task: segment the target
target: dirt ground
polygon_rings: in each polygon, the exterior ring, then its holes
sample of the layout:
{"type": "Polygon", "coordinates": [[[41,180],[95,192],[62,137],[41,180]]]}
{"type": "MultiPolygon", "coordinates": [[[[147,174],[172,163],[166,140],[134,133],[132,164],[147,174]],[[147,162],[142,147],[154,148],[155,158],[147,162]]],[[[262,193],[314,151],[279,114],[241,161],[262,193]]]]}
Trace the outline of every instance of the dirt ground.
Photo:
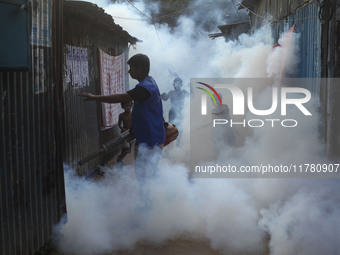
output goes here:
{"type": "MultiPolygon", "coordinates": [[[[118,251],[108,254],[104,255],[222,255],[217,251],[212,250],[208,242],[203,242],[205,241],[199,242],[190,241],[188,240],[179,239],[177,240],[169,241],[161,246],[157,246],[150,244],[145,243],[141,243],[137,244],[134,248],[128,251],[118,251]]],[[[67,255],[69,254],[60,253],[54,250],[48,255],[67,255]]]]}
{"type": "Polygon", "coordinates": [[[136,245],[134,249],[130,251],[123,251],[110,254],[111,255],[161,255],[159,254],[166,255],[220,255],[220,253],[211,249],[208,242],[197,242],[180,239],[175,240],[167,242],[161,246],[156,246],[149,244],[143,243],[145,244],[140,244],[136,245]]]}

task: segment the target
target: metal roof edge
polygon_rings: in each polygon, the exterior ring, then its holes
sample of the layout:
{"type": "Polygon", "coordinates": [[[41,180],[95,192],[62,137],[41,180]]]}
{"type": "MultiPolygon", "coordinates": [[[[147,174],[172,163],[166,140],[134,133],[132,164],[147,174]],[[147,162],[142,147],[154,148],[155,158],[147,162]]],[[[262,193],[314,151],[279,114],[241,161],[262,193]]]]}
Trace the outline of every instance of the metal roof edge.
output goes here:
{"type": "Polygon", "coordinates": [[[101,26],[111,32],[119,33],[121,37],[125,38],[129,43],[134,44],[141,41],[137,38],[132,36],[125,30],[120,26],[114,22],[114,20],[112,16],[106,13],[104,9],[93,3],[84,1],[64,0],[64,15],[71,15],[74,19],[75,15],[79,15],[85,17],[89,19],[89,21],[93,20],[96,25],[101,26]]]}

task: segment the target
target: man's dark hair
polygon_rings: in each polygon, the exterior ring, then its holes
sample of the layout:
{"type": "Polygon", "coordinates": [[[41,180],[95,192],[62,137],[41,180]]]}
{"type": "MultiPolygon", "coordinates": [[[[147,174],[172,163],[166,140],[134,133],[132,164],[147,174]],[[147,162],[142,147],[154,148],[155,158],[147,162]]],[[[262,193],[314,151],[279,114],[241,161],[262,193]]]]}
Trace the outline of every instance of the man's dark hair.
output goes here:
{"type": "Polygon", "coordinates": [[[140,68],[144,74],[149,74],[150,66],[150,61],[147,55],[141,54],[137,54],[133,56],[128,60],[127,64],[131,65],[136,68],[138,69],[140,68]]]}

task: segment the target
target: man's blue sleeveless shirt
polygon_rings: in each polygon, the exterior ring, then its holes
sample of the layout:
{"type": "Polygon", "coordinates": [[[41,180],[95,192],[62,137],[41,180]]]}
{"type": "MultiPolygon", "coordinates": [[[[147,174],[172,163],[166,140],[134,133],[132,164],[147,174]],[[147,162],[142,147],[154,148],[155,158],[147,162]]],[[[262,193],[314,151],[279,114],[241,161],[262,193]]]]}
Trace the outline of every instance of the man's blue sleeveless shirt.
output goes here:
{"type": "Polygon", "coordinates": [[[136,140],[138,144],[144,143],[150,146],[160,145],[164,143],[165,138],[165,134],[163,120],[163,113],[162,102],[159,90],[157,85],[154,79],[150,76],[149,76],[135,86],[142,86],[150,92],[150,97],[145,100],[135,100],[132,112],[132,123],[135,136],[136,140]]]}

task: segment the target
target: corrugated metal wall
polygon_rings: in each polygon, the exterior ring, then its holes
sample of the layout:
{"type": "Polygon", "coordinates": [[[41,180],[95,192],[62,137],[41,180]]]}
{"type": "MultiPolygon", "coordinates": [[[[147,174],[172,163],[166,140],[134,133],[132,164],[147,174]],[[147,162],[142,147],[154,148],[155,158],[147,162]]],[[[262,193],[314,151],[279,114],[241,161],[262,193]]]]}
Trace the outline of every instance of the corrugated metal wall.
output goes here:
{"type": "MultiPolygon", "coordinates": [[[[322,53],[322,24],[318,17],[319,9],[319,5],[316,1],[307,5],[286,17],[286,19],[280,22],[275,22],[272,27],[272,31],[274,38],[278,39],[278,37],[291,28],[295,23],[295,32],[299,34],[299,61],[297,77],[302,78],[322,78],[322,63],[321,59],[322,53]]],[[[305,87],[315,95],[321,100],[320,96],[321,83],[321,79],[310,79],[308,83],[303,83],[305,87]]]]}
{"type": "Polygon", "coordinates": [[[78,161],[99,150],[103,144],[117,137],[119,133],[117,126],[105,130],[101,130],[101,104],[94,102],[85,102],[77,94],[83,91],[90,92],[94,94],[100,94],[99,79],[99,64],[98,47],[111,55],[119,55],[125,52],[126,60],[128,53],[128,46],[129,36],[125,37],[127,32],[121,30],[121,28],[114,24],[112,17],[104,13],[104,10],[90,3],[70,1],[65,3],[64,8],[64,58],[66,61],[67,45],[84,48],[87,49],[88,61],[89,86],[83,87],[77,87],[71,82],[66,82],[66,77],[64,80],[64,92],[65,104],[64,108],[65,122],[65,138],[64,161],[74,169],[76,170],[79,175],[87,175],[93,171],[99,165],[103,164],[113,156],[112,151],[108,151],[102,154],[83,165],[79,165],[78,161]]]}
{"type": "Polygon", "coordinates": [[[0,98],[1,102],[0,147],[0,180],[1,184],[0,205],[1,218],[0,231],[0,254],[8,255],[15,254],[32,254],[46,244],[51,238],[54,226],[65,212],[65,197],[63,168],[58,126],[60,108],[56,102],[60,100],[58,90],[60,86],[60,65],[56,62],[62,59],[55,54],[61,53],[58,49],[61,45],[60,40],[61,36],[60,20],[62,16],[62,1],[40,0],[35,2],[32,6],[31,53],[31,72],[18,72],[12,71],[0,72],[0,98]]]}
{"type": "MultiPolygon", "coordinates": [[[[273,36],[277,39],[280,34],[285,31],[294,24],[296,24],[296,30],[300,35],[299,45],[300,47],[300,64],[298,72],[298,77],[319,78],[331,78],[339,76],[339,46],[339,11],[338,13],[339,1],[293,0],[282,1],[278,0],[262,0],[256,1],[254,9],[249,13],[253,30],[257,28],[264,22],[266,16],[271,15],[273,22],[272,26],[273,30],[273,36]]],[[[338,99],[340,95],[338,87],[336,82],[314,79],[309,83],[307,88],[320,99],[320,110],[322,117],[320,132],[326,143],[328,156],[339,157],[340,153],[340,120],[337,113],[339,109],[338,99]]]]}
{"type": "MultiPolygon", "coordinates": [[[[272,1],[264,0],[259,3],[255,9],[257,13],[261,13],[263,15],[251,15],[252,23],[258,27],[265,22],[264,17],[272,16],[272,35],[275,41],[275,42],[295,24],[295,32],[299,34],[299,63],[296,75],[299,78],[322,78],[322,24],[319,19],[319,11],[320,7],[317,1],[312,2],[304,0],[292,1],[272,1]]],[[[311,79],[309,83],[305,83],[306,88],[316,95],[320,95],[321,83],[319,79],[311,79]]]]}
{"type": "MultiPolygon", "coordinates": [[[[275,22],[273,25],[273,35],[276,39],[284,32],[288,31],[291,26],[296,25],[295,30],[300,36],[299,41],[300,57],[300,61],[298,73],[298,77],[305,78],[321,78],[321,46],[322,24],[318,17],[319,10],[319,6],[317,2],[312,3],[307,5],[303,8],[290,15],[284,20],[280,22],[275,22]]],[[[319,93],[319,88],[310,88],[315,92],[319,93]]]]}
{"type": "MultiPolygon", "coordinates": [[[[258,3],[253,12],[259,15],[250,14],[253,28],[257,28],[262,25],[266,21],[265,17],[271,17],[272,21],[272,36],[277,41],[279,37],[296,23],[295,31],[300,34],[299,45],[300,51],[299,68],[297,76],[303,78],[318,78],[322,77],[322,63],[321,59],[322,51],[322,24],[319,19],[319,3],[316,1],[311,2],[306,0],[288,1],[281,1],[277,0],[273,1],[264,0],[258,3]]],[[[311,91],[319,93],[319,88],[312,87],[311,91]]]]}

